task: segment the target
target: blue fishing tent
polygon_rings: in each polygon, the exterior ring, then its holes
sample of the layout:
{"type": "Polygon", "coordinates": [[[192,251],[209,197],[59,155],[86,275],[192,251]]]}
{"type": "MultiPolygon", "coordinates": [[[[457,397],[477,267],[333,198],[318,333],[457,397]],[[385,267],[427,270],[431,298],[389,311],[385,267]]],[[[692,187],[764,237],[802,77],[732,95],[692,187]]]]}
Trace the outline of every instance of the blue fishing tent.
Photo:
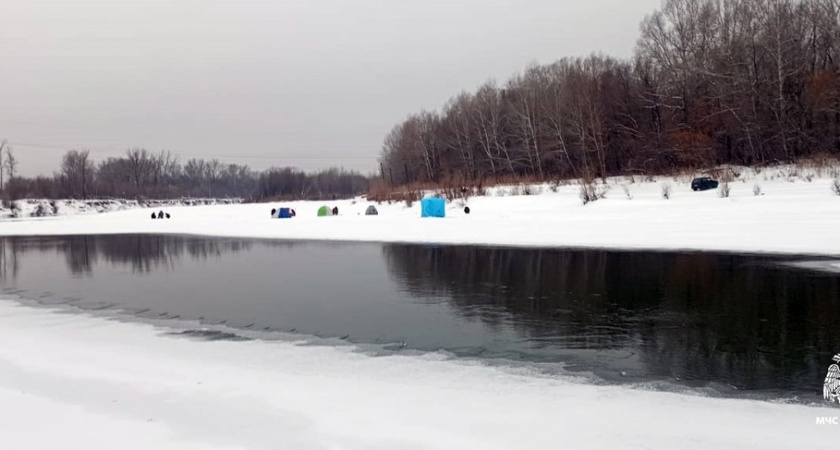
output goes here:
{"type": "Polygon", "coordinates": [[[445,217],[445,200],[441,198],[433,197],[421,199],[421,217],[439,217],[441,218],[445,217]]]}
{"type": "Polygon", "coordinates": [[[290,209],[291,208],[280,208],[279,210],[278,217],[282,219],[285,218],[291,218],[292,216],[290,209]]]}

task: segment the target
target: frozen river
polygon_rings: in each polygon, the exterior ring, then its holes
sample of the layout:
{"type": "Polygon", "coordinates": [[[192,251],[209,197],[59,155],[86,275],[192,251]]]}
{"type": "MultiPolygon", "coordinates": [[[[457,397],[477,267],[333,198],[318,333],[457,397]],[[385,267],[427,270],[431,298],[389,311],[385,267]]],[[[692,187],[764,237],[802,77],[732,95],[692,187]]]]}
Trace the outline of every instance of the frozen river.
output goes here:
{"type": "Polygon", "coordinates": [[[355,243],[293,242],[264,240],[151,235],[108,235],[96,236],[2,238],[1,286],[4,292],[50,305],[69,304],[91,311],[111,312],[122,310],[138,320],[198,321],[206,326],[182,329],[185,335],[207,339],[276,338],[294,336],[334,339],[362,345],[375,352],[433,351],[500,364],[525,364],[543,371],[571,373],[613,383],[656,383],[664,389],[696,389],[722,395],[818,400],[829,359],[840,346],[840,278],[829,261],[706,253],[666,253],[355,243]]]}

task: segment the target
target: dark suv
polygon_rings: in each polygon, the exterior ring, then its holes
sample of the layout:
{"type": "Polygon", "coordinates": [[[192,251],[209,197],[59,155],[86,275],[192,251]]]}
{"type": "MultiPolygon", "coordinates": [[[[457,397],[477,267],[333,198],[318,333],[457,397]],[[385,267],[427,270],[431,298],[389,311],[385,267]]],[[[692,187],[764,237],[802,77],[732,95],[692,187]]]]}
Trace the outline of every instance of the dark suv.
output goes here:
{"type": "Polygon", "coordinates": [[[691,183],[691,187],[693,191],[703,191],[718,188],[719,182],[708,177],[701,177],[693,179],[691,183]]]}

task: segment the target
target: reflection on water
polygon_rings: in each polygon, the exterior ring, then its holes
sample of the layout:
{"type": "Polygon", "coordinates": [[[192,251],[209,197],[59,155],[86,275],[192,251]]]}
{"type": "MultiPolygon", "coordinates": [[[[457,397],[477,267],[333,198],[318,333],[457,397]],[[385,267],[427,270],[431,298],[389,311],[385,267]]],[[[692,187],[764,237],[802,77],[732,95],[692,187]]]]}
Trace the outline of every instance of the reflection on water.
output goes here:
{"type": "Polygon", "coordinates": [[[409,296],[445,298],[463,314],[495,327],[505,324],[515,328],[519,335],[544,345],[568,348],[626,350],[639,358],[645,374],[683,380],[720,380],[739,388],[796,389],[806,385],[820,386],[831,355],[840,349],[840,277],[792,270],[766,258],[700,253],[644,253],[597,251],[523,250],[468,247],[385,246],[385,253],[392,276],[409,296]]]}
{"type": "MultiPolygon", "coordinates": [[[[0,246],[0,274],[5,278],[10,270],[13,277],[19,269],[17,256],[20,251],[36,251],[44,253],[53,253],[64,257],[72,274],[77,275],[90,275],[93,267],[101,257],[108,264],[129,266],[135,273],[145,273],[160,269],[171,270],[176,266],[179,260],[185,256],[195,259],[206,259],[210,257],[218,257],[225,253],[236,253],[247,250],[254,244],[250,241],[242,240],[203,240],[185,239],[175,236],[133,235],[108,235],[92,236],[82,235],[80,236],[31,238],[25,237],[17,237],[5,238],[0,246]]],[[[292,245],[286,241],[281,245],[292,245]]]]}
{"type": "MultiPolygon", "coordinates": [[[[805,270],[788,259],[702,253],[667,253],[521,249],[389,244],[338,244],[142,235],[0,238],[0,288],[48,303],[68,302],[88,309],[119,308],[138,312],[140,316],[194,319],[244,328],[291,331],[368,343],[402,342],[408,349],[445,350],[465,356],[565,363],[572,369],[591,371],[609,380],[665,380],[700,386],[712,383],[742,388],[818,394],[831,356],[840,350],[840,276],[834,273],[805,270]]],[[[195,331],[184,335],[203,338],[207,332],[195,331]]]]}

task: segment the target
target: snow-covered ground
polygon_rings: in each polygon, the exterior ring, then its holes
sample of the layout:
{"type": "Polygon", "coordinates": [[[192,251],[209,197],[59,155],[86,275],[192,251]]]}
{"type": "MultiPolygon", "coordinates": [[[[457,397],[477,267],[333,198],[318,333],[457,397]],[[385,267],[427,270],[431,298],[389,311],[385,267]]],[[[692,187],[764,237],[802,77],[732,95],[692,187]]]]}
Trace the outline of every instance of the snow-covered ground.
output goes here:
{"type": "Polygon", "coordinates": [[[12,449],[373,449],[556,449],[560,448],[747,449],[835,448],[838,425],[816,425],[817,416],[840,416],[838,409],[699,397],[610,386],[596,386],[442,358],[438,355],[370,357],[346,347],[304,346],[289,342],[200,342],[168,336],[152,326],[31,308],[0,300],[0,447],[12,449]]]}
{"type": "MultiPolygon", "coordinates": [[[[840,417],[840,409],[702,397],[615,386],[602,386],[444,358],[439,355],[372,357],[348,347],[306,346],[288,342],[200,342],[169,336],[164,328],[25,306],[10,300],[0,300],[0,448],[19,449],[81,448],[162,449],[270,448],[307,449],[538,449],[575,448],[747,449],[834,448],[839,425],[816,425],[817,417],[840,417]]],[[[840,197],[831,193],[831,176],[780,176],[777,172],[743,175],[744,180],[732,182],[730,198],[719,198],[716,191],[692,193],[686,180],[609,180],[607,198],[583,206],[577,185],[532,187],[528,196],[517,186],[492,188],[487,196],[470,198],[471,215],[464,214],[460,201],[451,202],[445,219],[420,219],[419,204],[378,204],[379,216],[364,216],[369,203],[363,200],[286,203],[297,211],[295,219],[270,219],[270,210],[281,204],[257,204],[153,208],[0,221],[0,235],[41,235],[107,233],[170,233],[271,238],[457,243],[535,246],[582,246],[645,249],[685,249],[840,255],[840,197]],[[340,216],[319,218],[315,211],[323,204],[339,207],[340,216]],[[163,208],[172,219],[151,220],[150,214],[163,208]],[[671,184],[671,199],[662,199],[662,185],[671,184]],[[762,195],[753,195],[757,183],[762,195]]]]}
{"type": "Polygon", "coordinates": [[[116,211],[145,208],[154,208],[178,206],[237,204],[242,203],[242,199],[190,198],[162,200],[97,199],[84,200],[66,199],[53,200],[39,199],[25,199],[14,201],[8,209],[0,205],[0,218],[23,218],[104,213],[116,211]]]}
{"type": "Polygon", "coordinates": [[[499,187],[488,189],[488,195],[450,202],[445,219],[421,219],[419,201],[409,207],[404,203],[376,204],[379,216],[364,216],[368,203],[363,199],[317,202],[149,208],[90,215],[76,215],[0,222],[0,235],[26,235],[112,233],[170,233],[292,239],[316,239],[366,241],[460,243],[525,246],[600,247],[631,249],[686,249],[801,254],[840,255],[840,197],[831,191],[832,178],[826,171],[805,175],[768,169],[758,174],[743,169],[740,178],[730,184],[730,198],[720,198],[717,191],[693,192],[689,187],[689,179],[662,178],[646,181],[639,178],[633,181],[623,177],[609,180],[606,198],[586,205],[582,205],[577,184],[557,186],[555,193],[550,185],[531,187],[532,195],[511,195],[525,191],[521,186],[499,187]],[[280,206],[293,207],[298,215],[292,219],[270,219],[271,209],[280,206]],[[315,212],[323,204],[339,207],[339,216],[319,218],[315,212]],[[161,209],[171,214],[170,220],[151,220],[150,214],[161,209]],[[663,185],[671,185],[670,200],[662,197],[663,185]],[[462,204],[470,205],[471,215],[464,214],[462,204]],[[753,195],[757,184],[761,195],[753,195]]]}

